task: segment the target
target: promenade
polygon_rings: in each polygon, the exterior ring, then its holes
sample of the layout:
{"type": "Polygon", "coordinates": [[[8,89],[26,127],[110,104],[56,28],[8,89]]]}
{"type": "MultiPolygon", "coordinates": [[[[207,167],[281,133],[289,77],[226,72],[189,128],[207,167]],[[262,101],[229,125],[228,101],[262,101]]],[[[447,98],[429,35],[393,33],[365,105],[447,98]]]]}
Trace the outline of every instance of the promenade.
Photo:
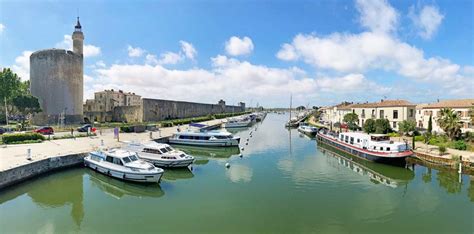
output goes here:
{"type": "MultiPolygon", "coordinates": [[[[122,145],[124,141],[141,141],[150,140],[150,132],[136,133],[120,133],[119,138],[120,142],[114,139],[113,129],[107,129],[102,131],[102,135],[72,139],[66,139],[46,141],[41,143],[0,146],[0,172],[25,165],[36,161],[62,155],[70,155],[74,154],[87,153],[101,146],[102,140],[105,147],[118,147],[122,145]],[[31,149],[32,160],[27,159],[27,149],[31,149]]],[[[159,131],[151,132],[152,138],[169,137],[177,130],[177,126],[174,127],[160,128],[159,131]]],[[[201,123],[209,125],[213,125],[221,123],[224,119],[217,119],[215,120],[206,121],[201,123]]],[[[183,130],[189,126],[187,125],[183,125],[179,128],[183,130]]]]}

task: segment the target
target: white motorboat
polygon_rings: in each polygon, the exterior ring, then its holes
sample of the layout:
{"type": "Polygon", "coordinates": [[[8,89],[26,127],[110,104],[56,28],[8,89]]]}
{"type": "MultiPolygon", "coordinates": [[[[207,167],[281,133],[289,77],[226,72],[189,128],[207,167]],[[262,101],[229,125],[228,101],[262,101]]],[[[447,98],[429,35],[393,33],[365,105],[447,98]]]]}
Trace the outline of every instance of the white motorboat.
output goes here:
{"type": "Polygon", "coordinates": [[[229,132],[225,131],[214,130],[210,131],[200,130],[201,131],[186,130],[188,131],[178,132],[174,133],[169,139],[169,143],[174,144],[178,144],[200,146],[214,146],[223,147],[234,146],[238,146],[240,142],[240,137],[234,136],[229,132]]]}
{"type": "Polygon", "coordinates": [[[300,123],[299,128],[298,126],[298,131],[299,131],[305,134],[314,136],[315,135],[317,134],[318,129],[315,127],[311,126],[306,123],[300,123]]]}
{"type": "Polygon", "coordinates": [[[226,128],[242,128],[250,126],[252,122],[250,118],[246,117],[242,118],[231,118],[224,122],[223,126],[226,128]]]}
{"type": "Polygon", "coordinates": [[[89,153],[89,155],[84,158],[84,164],[92,169],[115,178],[137,182],[159,182],[164,172],[164,170],[153,165],[139,158],[135,152],[117,149],[113,149],[108,151],[96,151],[89,153]]]}
{"type": "Polygon", "coordinates": [[[137,153],[140,158],[153,164],[159,167],[186,167],[194,162],[194,157],[173,148],[167,144],[158,143],[153,141],[150,141],[145,143],[129,143],[126,147],[126,149],[137,153]]]}

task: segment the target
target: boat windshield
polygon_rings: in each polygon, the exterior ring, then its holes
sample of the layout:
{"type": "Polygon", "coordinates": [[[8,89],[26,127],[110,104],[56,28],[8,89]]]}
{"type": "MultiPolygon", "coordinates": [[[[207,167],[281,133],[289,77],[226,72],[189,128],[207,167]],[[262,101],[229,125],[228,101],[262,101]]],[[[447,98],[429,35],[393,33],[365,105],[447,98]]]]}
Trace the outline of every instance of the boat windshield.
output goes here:
{"type": "Polygon", "coordinates": [[[133,163],[133,161],[137,161],[139,159],[134,155],[128,157],[133,163]]]}
{"type": "Polygon", "coordinates": [[[170,151],[174,150],[170,147],[167,147],[165,148],[169,151],[170,151]]]}
{"type": "Polygon", "coordinates": [[[160,151],[163,153],[167,153],[169,150],[166,148],[160,148],[160,151]]]}

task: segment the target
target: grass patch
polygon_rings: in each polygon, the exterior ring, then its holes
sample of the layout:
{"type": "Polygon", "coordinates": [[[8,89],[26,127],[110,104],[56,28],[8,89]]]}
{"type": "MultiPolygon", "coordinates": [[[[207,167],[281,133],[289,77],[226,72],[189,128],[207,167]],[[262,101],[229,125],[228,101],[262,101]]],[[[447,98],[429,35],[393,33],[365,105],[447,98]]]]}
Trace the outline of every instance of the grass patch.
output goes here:
{"type": "MultiPolygon", "coordinates": [[[[2,139],[3,143],[8,144],[22,144],[18,142],[35,141],[41,141],[45,140],[45,137],[43,135],[36,133],[15,133],[11,134],[4,134],[2,137],[2,139]]],[[[37,142],[27,142],[30,143],[39,143],[37,142]]]]}

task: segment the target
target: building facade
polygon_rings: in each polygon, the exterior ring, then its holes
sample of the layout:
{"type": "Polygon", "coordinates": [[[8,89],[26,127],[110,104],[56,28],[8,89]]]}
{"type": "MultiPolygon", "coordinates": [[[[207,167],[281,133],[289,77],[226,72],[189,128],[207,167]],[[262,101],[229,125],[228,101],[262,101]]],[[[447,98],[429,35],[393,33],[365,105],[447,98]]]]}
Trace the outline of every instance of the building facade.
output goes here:
{"type": "Polygon", "coordinates": [[[419,112],[417,110],[417,126],[424,129],[427,129],[430,116],[432,116],[432,131],[440,133],[445,132],[439,127],[438,120],[441,115],[441,110],[444,108],[450,108],[460,117],[462,126],[461,131],[464,132],[474,132],[474,127],[470,117],[470,111],[474,106],[474,99],[458,99],[456,100],[446,100],[440,101],[433,103],[424,105],[420,107],[419,112]]]}
{"type": "Polygon", "coordinates": [[[30,70],[31,94],[38,99],[42,112],[34,115],[33,119],[33,123],[40,125],[62,122],[67,123],[78,123],[83,121],[83,43],[84,37],[78,17],[75,29],[72,35],[73,45],[73,51],[61,49],[50,49],[37,51],[31,54],[30,59],[30,70]]]}
{"type": "Polygon", "coordinates": [[[84,111],[84,115],[89,121],[108,122],[113,121],[114,117],[114,112],[117,107],[131,107],[133,108],[122,108],[119,112],[123,112],[123,109],[134,109],[133,107],[140,107],[142,104],[141,96],[134,94],[136,93],[124,92],[121,90],[106,90],[94,93],[94,99],[87,99],[83,107],[84,111]]]}
{"type": "Polygon", "coordinates": [[[351,106],[352,112],[357,114],[359,119],[358,126],[363,126],[367,119],[387,119],[390,123],[393,130],[398,131],[398,127],[400,122],[407,120],[416,121],[416,105],[409,102],[405,100],[381,100],[380,102],[370,103],[354,104],[351,106]]]}

